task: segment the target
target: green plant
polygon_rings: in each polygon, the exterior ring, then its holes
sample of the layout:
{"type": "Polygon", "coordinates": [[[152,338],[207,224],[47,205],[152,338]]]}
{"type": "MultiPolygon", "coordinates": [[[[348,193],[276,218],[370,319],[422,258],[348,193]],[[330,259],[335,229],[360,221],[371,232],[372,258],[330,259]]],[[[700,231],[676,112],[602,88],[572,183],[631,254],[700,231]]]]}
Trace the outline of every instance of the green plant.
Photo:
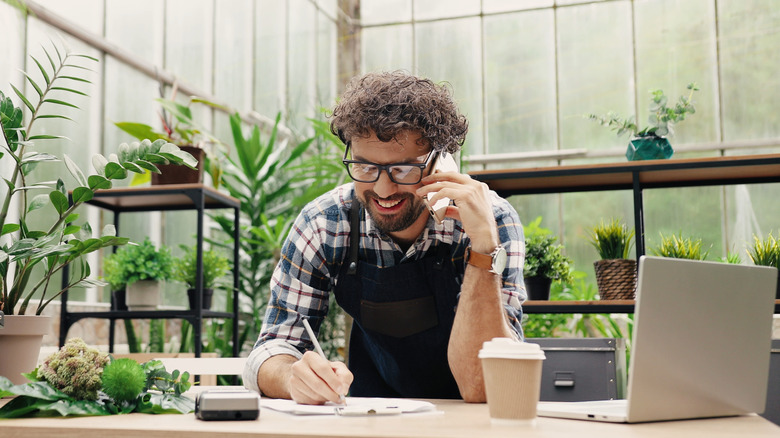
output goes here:
{"type": "Polygon", "coordinates": [[[6,156],[13,162],[10,177],[2,176],[7,190],[0,211],[0,236],[4,239],[0,245],[0,310],[6,314],[25,314],[34,295],[40,297],[34,312],[39,315],[51,301],[73,287],[102,286],[102,282],[90,278],[91,270],[86,255],[102,248],[126,244],[128,239],[116,236],[113,225],[106,226],[99,237],[93,237],[90,223],[82,221],[82,226],[72,225],[80,218],[76,211],[83,204],[92,199],[96,191],[112,188],[112,181],[126,178],[129,173],[160,172],[156,165],[173,163],[194,167],[197,163],[193,157],[172,144],[161,140],[119,145],[118,153],[108,156],[94,155],[92,163],[96,173],[88,176],[65,154],[61,160],[77,184],[70,197],[62,178],[57,176],[56,182],[27,183],[31,172],[40,163],[60,162],[58,157],[35,148],[38,141],[65,138],[45,131],[45,119],[70,119],[64,115],[46,111],[54,107],[79,107],[63,96],[87,96],[71,86],[75,83],[90,83],[72,72],[88,69],[80,63],[97,60],[89,56],[61,52],[54,44],[53,55],[43,47],[46,58],[42,62],[32,57],[44,82],[36,81],[30,73],[23,72],[35,94],[29,97],[12,85],[13,91],[30,113],[26,126],[23,108],[15,106],[11,98],[0,93],[0,126],[4,141],[0,143],[0,160],[6,156]],[[34,229],[27,218],[36,214],[51,224],[45,229],[34,229]],[[66,266],[70,266],[70,275],[62,286],[56,277],[66,266]],[[10,208],[20,211],[18,221],[13,223],[7,221],[10,208]],[[28,192],[43,190],[47,192],[29,199],[28,192]],[[39,125],[44,133],[35,133],[39,125]],[[19,195],[21,202],[11,203],[19,195]],[[51,96],[52,91],[58,93],[57,99],[51,96]]]}
{"type": "MultiPolygon", "coordinates": [[[[239,337],[243,346],[248,339],[255,340],[260,331],[269,293],[268,285],[274,268],[279,259],[282,245],[295,219],[304,204],[347,180],[346,170],[339,163],[345,147],[330,131],[326,122],[311,119],[314,135],[297,144],[279,138],[277,134],[281,120],[281,114],[277,114],[274,127],[265,139],[257,125],[245,131],[246,127],[237,113],[230,120],[236,159],[224,156],[224,170],[221,185],[232,196],[241,201],[239,232],[239,289],[242,300],[242,319],[248,321],[239,337]]],[[[330,333],[341,333],[340,319],[334,314],[324,321],[320,340],[324,350],[334,352],[337,348],[330,348],[329,336],[338,342],[330,333]]],[[[234,222],[232,216],[217,214],[212,217],[226,236],[234,236],[234,222]]],[[[228,344],[230,324],[222,326],[223,337],[219,340],[209,331],[209,337],[215,349],[228,344]]],[[[232,247],[232,238],[211,240],[210,244],[228,249],[232,247]]]]}
{"type": "MultiPolygon", "coordinates": [[[[225,144],[215,137],[202,125],[195,120],[191,106],[195,104],[201,104],[211,107],[221,107],[219,105],[197,97],[191,97],[186,105],[179,103],[175,100],[177,87],[175,83],[170,99],[160,98],[155,99],[163,109],[158,113],[163,130],[157,130],[150,125],[134,122],[114,122],[115,126],[139,140],[146,139],[156,140],[161,139],[181,147],[190,146],[204,150],[206,157],[205,167],[211,176],[215,187],[218,187],[220,176],[222,171],[220,161],[217,157],[217,151],[225,149],[225,144]]],[[[141,184],[149,181],[149,172],[136,175],[131,184],[141,184]]]]}
{"type": "Polygon", "coordinates": [[[140,244],[131,243],[120,248],[114,253],[104,258],[104,279],[114,288],[120,289],[137,281],[146,280],[163,280],[171,278],[173,271],[173,259],[170,249],[162,244],[159,251],[148,237],[140,244]]]}
{"type": "Polygon", "coordinates": [[[613,219],[608,223],[602,222],[590,230],[590,242],[596,249],[601,259],[605,260],[616,259],[628,259],[634,235],[634,230],[629,231],[625,224],[621,224],[618,219],[613,219]]]}
{"type": "MultiPolygon", "coordinates": [[[[213,288],[216,284],[217,280],[226,275],[230,267],[228,258],[213,250],[206,250],[202,252],[202,268],[203,288],[208,289],[213,288]]],[[[197,266],[197,252],[195,246],[182,246],[184,253],[182,257],[174,259],[172,278],[186,284],[188,288],[194,289],[197,278],[196,274],[197,266]]]]}
{"type": "Polygon", "coordinates": [[[690,114],[696,113],[692,98],[695,91],[699,90],[695,83],[690,83],[686,88],[690,90],[688,94],[681,96],[676,104],[672,107],[667,106],[668,100],[661,89],[651,90],[651,101],[649,106],[650,114],[648,118],[648,125],[640,130],[633,116],[623,118],[612,112],[604,116],[588,113],[587,118],[616,131],[618,136],[629,133],[634,137],[646,137],[650,136],[661,137],[673,134],[673,125],[682,121],[690,114]]]}
{"type": "Polygon", "coordinates": [[[673,234],[669,236],[665,236],[661,233],[661,243],[651,250],[654,255],[664,257],[697,260],[705,260],[709,253],[709,250],[705,251],[702,250],[702,240],[689,237],[683,237],[682,234],[678,235],[673,234]]]}
{"type": "Polygon", "coordinates": [[[524,228],[526,239],[526,254],[523,273],[524,278],[539,276],[547,277],[553,280],[568,283],[572,282],[571,271],[572,260],[563,253],[563,245],[556,245],[557,237],[551,234],[549,230],[539,227],[542,217],[538,217],[524,228]]]}
{"type": "Polygon", "coordinates": [[[755,265],[770,266],[780,269],[780,241],[776,238],[770,232],[767,238],[763,241],[754,235],[754,243],[752,247],[747,249],[748,256],[755,265]]]}
{"type": "Polygon", "coordinates": [[[120,402],[128,402],[135,399],[145,388],[146,382],[146,375],[143,368],[139,363],[132,359],[126,358],[120,358],[110,362],[104,367],[101,379],[102,390],[110,397],[120,402]]]}
{"type": "Polygon", "coordinates": [[[125,414],[134,412],[152,414],[176,413],[185,414],[194,411],[194,401],[182,394],[190,388],[189,373],[176,370],[169,373],[158,359],[140,365],[129,359],[110,360],[108,355],[86,345],[79,339],[75,338],[68,341],[62,349],[53,355],[54,359],[48,361],[51,371],[41,368],[24,375],[32,382],[15,386],[8,378],[0,376],[0,397],[15,396],[12,400],[0,407],[0,418],[105,415],[125,414]],[[63,382],[51,382],[47,376],[50,372],[63,378],[63,382]]]}

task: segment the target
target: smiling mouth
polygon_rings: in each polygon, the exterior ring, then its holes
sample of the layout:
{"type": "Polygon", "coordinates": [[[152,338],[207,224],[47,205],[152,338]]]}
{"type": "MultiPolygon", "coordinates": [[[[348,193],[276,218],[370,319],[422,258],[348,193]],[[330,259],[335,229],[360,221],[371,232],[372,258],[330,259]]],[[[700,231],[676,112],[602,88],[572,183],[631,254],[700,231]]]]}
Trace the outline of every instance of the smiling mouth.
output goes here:
{"type": "Polygon", "coordinates": [[[379,206],[383,208],[390,209],[396,206],[401,203],[404,199],[384,200],[375,199],[376,202],[379,206]]]}

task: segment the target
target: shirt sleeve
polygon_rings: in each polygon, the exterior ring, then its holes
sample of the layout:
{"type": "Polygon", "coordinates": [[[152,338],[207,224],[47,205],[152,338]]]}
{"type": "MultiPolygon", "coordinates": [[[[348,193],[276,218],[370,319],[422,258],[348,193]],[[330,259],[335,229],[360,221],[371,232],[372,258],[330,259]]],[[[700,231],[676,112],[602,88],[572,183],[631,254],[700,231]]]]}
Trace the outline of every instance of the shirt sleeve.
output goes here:
{"type": "Polygon", "coordinates": [[[523,278],[523,267],[525,255],[525,248],[523,228],[518,214],[509,202],[494,194],[494,213],[501,243],[507,253],[507,264],[503,273],[502,284],[502,290],[503,304],[507,314],[509,322],[519,339],[523,339],[522,324],[522,303],[527,299],[523,278]]]}
{"type": "Polygon", "coordinates": [[[273,272],[271,283],[271,293],[260,335],[247,361],[243,376],[244,386],[259,392],[257,373],[262,364],[273,355],[286,354],[301,358],[304,352],[313,346],[302,323],[302,317],[307,317],[316,333],[327,314],[331,280],[325,261],[321,232],[326,223],[321,226],[307,217],[304,211],[298,216],[282,249],[280,260],[273,272]]]}

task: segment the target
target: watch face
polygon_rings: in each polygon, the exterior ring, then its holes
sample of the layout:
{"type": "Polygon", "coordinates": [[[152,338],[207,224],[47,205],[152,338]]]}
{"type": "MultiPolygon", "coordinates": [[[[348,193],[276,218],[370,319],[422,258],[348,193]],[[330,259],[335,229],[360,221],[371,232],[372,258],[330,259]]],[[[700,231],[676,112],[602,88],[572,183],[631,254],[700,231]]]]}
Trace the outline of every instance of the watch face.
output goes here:
{"type": "Polygon", "coordinates": [[[493,258],[493,271],[499,274],[502,274],[505,267],[507,263],[507,253],[503,247],[498,247],[495,252],[493,258]]]}

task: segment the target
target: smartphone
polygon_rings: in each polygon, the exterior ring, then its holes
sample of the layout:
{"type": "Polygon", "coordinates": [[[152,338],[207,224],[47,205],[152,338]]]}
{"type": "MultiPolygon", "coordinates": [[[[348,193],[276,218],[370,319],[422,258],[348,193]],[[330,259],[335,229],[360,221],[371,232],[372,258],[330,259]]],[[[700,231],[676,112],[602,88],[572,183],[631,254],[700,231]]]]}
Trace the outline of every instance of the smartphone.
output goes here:
{"type": "MultiPolygon", "coordinates": [[[[430,213],[437,223],[441,223],[445,217],[447,207],[451,204],[451,200],[445,197],[433,203],[428,200],[437,192],[432,192],[427,194],[424,200],[430,213]]],[[[433,165],[433,173],[442,172],[459,172],[458,166],[453,156],[446,152],[439,152],[433,165]]]]}

